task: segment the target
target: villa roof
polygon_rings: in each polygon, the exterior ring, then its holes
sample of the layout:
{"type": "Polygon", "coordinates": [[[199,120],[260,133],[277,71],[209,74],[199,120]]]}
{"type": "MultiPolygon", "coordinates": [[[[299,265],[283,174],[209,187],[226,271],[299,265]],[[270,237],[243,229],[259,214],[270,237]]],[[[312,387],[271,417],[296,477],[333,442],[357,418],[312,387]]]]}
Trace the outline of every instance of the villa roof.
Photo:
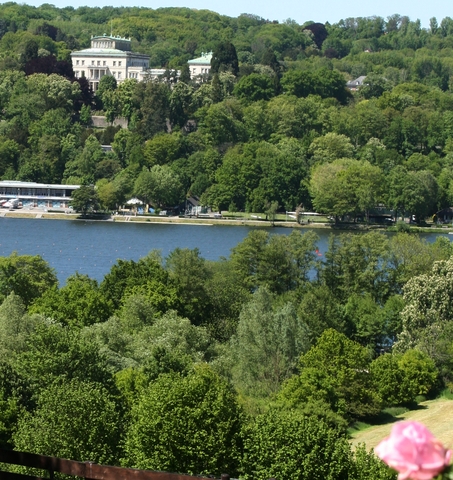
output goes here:
{"type": "Polygon", "coordinates": [[[213,53],[213,52],[204,53],[202,52],[201,56],[197,58],[188,61],[188,64],[193,65],[210,65],[213,53]]]}
{"type": "Polygon", "coordinates": [[[108,35],[105,34],[101,35],[96,35],[91,37],[91,40],[100,39],[106,39],[114,41],[118,40],[122,41],[126,41],[130,42],[131,40],[131,38],[125,38],[118,36],[108,35]]]}
{"type": "Polygon", "coordinates": [[[125,51],[116,49],[102,48],[89,48],[83,50],[72,52],[70,56],[97,56],[101,57],[106,56],[110,57],[115,56],[127,57],[128,56],[140,57],[148,59],[149,55],[129,51],[125,51]]]}

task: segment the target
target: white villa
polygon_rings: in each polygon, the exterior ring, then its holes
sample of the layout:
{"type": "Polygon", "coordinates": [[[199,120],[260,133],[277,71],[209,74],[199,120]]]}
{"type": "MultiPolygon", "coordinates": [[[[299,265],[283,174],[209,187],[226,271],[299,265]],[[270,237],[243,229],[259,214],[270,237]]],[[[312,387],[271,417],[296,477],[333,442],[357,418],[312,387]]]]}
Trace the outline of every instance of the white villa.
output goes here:
{"type": "Polygon", "coordinates": [[[109,36],[104,34],[103,36],[95,36],[91,38],[91,48],[79,51],[72,52],[71,55],[73,68],[76,78],[86,77],[93,91],[97,90],[101,78],[106,75],[112,75],[120,83],[128,78],[134,78],[141,82],[149,75],[161,76],[165,71],[164,69],[149,70],[149,56],[139,53],[135,53],[131,51],[131,40],[117,36],[109,36]]]}
{"type": "Polygon", "coordinates": [[[211,62],[213,51],[208,53],[202,53],[200,57],[188,61],[190,73],[192,79],[199,78],[206,76],[209,74],[211,67],[211,62]]]}

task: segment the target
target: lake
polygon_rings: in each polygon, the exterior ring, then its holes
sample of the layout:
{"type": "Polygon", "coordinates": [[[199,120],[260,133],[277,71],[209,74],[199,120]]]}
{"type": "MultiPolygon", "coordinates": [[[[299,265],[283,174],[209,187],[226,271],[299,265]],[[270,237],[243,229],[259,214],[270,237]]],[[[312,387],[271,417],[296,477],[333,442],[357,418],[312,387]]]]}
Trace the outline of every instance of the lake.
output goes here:
{"type": "MultiPolygon", "coordinates": [[[[14,250],[21,254],[40,255],[56,270],[60,284],[64,284],[68,276],[77,272],[88,275],[100,281],[118,259],[137,260],[146,255],[153,249],[161,250],[164,257],[177,247],[192,249],[198,247],[202,257],[211,260],[216,260],[230,255],[230,250],[244,239],[251,229],[264,227],[180,224],[141,224],[129,222],[112,222],[65,220],[27,219],[0,217],[0,256],[9,256],[14,250]]],[[[326,251],[331,230],[327,229],[317,229],[316,233],[320,236],[319,249],[321,254],[326,251]]],[[[268,231],[277,234],[290,234],[291,228],[264,228],[268,231]]],[[[430,242],[440,235],[449,237],[449,234],[421,234],[430,242]]]]}

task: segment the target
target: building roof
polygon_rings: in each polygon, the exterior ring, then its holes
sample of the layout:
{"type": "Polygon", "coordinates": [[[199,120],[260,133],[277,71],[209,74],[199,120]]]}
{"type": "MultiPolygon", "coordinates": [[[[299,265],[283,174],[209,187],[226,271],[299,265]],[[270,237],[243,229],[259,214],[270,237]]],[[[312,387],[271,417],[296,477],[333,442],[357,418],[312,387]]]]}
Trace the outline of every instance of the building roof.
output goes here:
{"type": "Polygon", "coordinates": [[[346,85],[349,87],[355,87],[362,86],[366,76],[360,76],[354,80],[348,81],[346,85]]]}
{"type": "Polygon", "coordinates": [[[91,36],[91,40],[104,39],[115,41],[117,40],[130,42],[131,40],[131,38],[125,38],[118,36],[116,36],[104,34],[103,35],[99,35],[91,36]]]}
{"type": "Polygon", "coordinates": [[[210,65],[213,53],[214,52],[203,53],[202,51],[201,57],[196,58],[188,61],[189,66],[190,65],[210,65]]]}
{"type": "Polygon", "coordinates": [[[130,56],[137,57],[141,57],[144,59],[149,59],[149,56],[145,54],[137,53],[129,51],[125,51],[116,49],[100,48],[90,48],[82,50],[73,52],[72,51],[71,56],[82,56],[105,57],[110,57],[115,56],[126,57],[130,56]]]}
{"type": "Polygon", "coordinates": [[[33,182],[15,181],[6,180],[2,180],[0,183],[0,187],[4,187],[27,188],[42,188],[74,189],[80,188],[80,185],[72,185],[50,184],[45,184],[33,182]]]}

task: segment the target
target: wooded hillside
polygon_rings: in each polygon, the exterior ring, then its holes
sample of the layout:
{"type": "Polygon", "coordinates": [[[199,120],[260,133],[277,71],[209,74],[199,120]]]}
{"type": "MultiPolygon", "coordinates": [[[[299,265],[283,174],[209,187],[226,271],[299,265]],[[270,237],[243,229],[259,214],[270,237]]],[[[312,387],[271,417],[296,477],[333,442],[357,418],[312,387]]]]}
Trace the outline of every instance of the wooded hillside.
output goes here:
{"type": "Polygon", "coordinates": [[[48,4],[38,8],[10,3],[0,4],[0,178],[42,182],[95,184],[102,208],[113,209],[134,193],[158,208],[182,202],[186,195],[199,195],[203,203],[217,209],[262,212],[274,205],[292,212],[300,205],[338,218],[364,218],[378,205],[384,205],[398,216],[404,212],[420,221],[453,203],[451,164],[453,157],[453,129],[451,80],[453,71],[453,19],[431,20],[429,29],[421,29],[420,22],[401,16],[346,19],[334,24],[299,24],[290,20],[281,24],[246,14],[234,19],[211,12],[177,8],[57,8],[48,4]],[[158,82],[139,83],[130,78],[117,86],[113,77],[104,78],[95,97],[84,79],[74,79],[69,52],[89,46],[90,36],[107,32],[131,38],[133,50],[150,55],[152,66],[170,69],[158,82]],[[217,62],[210,77],[200,80],[190,79],[186,61],[212,50],[217,62]],[[90,117],[95,110],[111,120],[121,115],[129,121],[128,129],[112,127],[102,130],[92,128],[90,117]],[[365,75],[364,85],[355,92],[345,88],[346,81],[365,75]],[[103,152],[100,144],[113,144],[113,152],[103,152]],[[171,69],[181,69],[179,81],[171,74],[171,69]]]}

